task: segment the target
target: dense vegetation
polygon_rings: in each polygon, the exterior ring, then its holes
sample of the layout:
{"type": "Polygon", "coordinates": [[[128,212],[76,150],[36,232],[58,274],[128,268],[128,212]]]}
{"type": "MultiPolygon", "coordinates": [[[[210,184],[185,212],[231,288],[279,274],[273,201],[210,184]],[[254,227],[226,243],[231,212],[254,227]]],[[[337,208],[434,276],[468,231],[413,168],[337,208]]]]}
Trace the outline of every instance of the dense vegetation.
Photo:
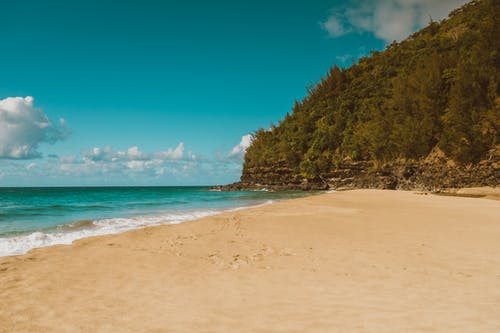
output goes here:
{"type": "Polygon", "coordinates": [[[278,164],[285,165],[301,176],[311,179],[333,170],[344,158],[375,161],[378,165],[398,159],[407,160],[417,160],[425,157],[437,146],[451,159],[459,163],[474,163],[484,158],[499,144],[500,112],[500,26],[498,22],[500,15],[500,0],[480,0],[473,1],[450,13],[449,18],[440,22],[430,22],[428,26],[399,43],[391,43],[384,52],[371,52],[371,56],[360,59],[358,63],[344,70],[334,66],[322,80],[308,90],[308,95],[300,102],[295,102],[292,114],[287,114],[284,120],[269,130],[260,129],[255,134],[255,139],[245,155],[244,171],[256,167],[271,167],[278,164]]]}

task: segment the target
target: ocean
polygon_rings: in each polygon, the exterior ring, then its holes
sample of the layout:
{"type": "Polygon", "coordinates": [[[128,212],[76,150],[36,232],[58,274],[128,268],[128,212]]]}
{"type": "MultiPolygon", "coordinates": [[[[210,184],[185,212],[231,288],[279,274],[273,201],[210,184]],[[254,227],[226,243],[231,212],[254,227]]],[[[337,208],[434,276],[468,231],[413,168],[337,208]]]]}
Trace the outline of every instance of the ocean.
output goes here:
{"type": "Polygon", "coordinates": [[[174,224],[220,213],[226,211],[261,205],[284,199],[305,196],[311,193],[296,192],[239,191],[233,192],[212,191],[207,187],[46,187],[44,188],[0,188],[0,256],[16,255],[25,253],[31,249],[59,244],[71,244],[74,240],[91,236],[120,233],[129,230],[164,224],[174,224]]]}

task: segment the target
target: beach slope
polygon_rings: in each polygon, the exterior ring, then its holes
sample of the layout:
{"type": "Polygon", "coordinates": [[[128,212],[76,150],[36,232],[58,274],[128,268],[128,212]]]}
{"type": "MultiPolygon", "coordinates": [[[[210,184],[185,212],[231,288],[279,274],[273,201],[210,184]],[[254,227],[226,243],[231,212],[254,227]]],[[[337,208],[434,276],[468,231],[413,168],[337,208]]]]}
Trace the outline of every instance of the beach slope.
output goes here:
{"type": "Polygon", "coordinates": [[[114,235],[79,240],[71,246],[57,246],[35,250],[23,256],[0,258],[0,332],[500,332],[500,201],[472,198],[427,195],[398,191],[356,190],[325,194],[280,202],[256,208],[232,212],[177,225],[155,227],[114,235]]]}

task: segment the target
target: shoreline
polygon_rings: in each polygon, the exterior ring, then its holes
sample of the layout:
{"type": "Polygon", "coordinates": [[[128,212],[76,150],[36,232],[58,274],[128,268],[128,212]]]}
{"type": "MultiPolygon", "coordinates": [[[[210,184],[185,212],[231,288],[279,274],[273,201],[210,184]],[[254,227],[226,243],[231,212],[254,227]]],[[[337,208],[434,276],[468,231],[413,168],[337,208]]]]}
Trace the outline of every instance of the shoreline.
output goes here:
{"type": "MultiPolygon", "coordinates": [[[[71,246],[73,242],[86,238],[106,236],[107,235],[117,235],[123,233],[146,228],[190,222],[208,217],[235,211],[255,208],[289,199],[279,199],[275,200],[267,200],[266,202],[245,206],[241,206],[230,208],[223,208],[209,209],[204,211],[192,210],[179,215],[177,219],[172,221],[164,221],[149,225],[130,227],[131,228],[124,227],[123,230],[108,231],[104,232],[86,233],[86,231],[95,229],[95,222],[103,220],[110,220],[115,218],[107,218],[92,220],[83,220],[73,222],[59,226],[50,230],[36,230],[29,233],[11,237],[5,237],[4,240],[11,240],[15,242],[17,238],[29,238],[36,234],[40,234],[44,237],[51,237],[54,235],[61,235],[65,238],[54,240],[51,244],[35,246],[28,249],[21,253],[15,253],[3,255],[0,250],[0,259],[2,258],[27,254],[32,250],[54,246],[65,245],[71,246]],[[82,221],[86,224],[91,223],[93,227],[87,228],[75,228],[84,233],[82,236],[71,236],[72,225],[80,225],[82,221]],[[68,230],[58,231],[58,228],[68,230]],[[187,219],[186,215],[191,215],[187,219]]],[[[410,192],[418,194],[475,198],[495,200],[500,200],[500,187],[476,187],[472,188],[448,189],[446,191],[434,192],[430,192],[426,191],[422,192],[416,191],[396,190],[399,191],[410,192]]],[[[339,190],[319,191],[317,189],[304,197],[338,192],[343,191],[353,191],[350,189],[337,189],[339,190]]],[[[159,216],[153,215],[140,215],[136,216],[119,218],[120,219],[155,218],[159,216]]]]}
{"type": "Polygon", "coordinates": [[[221,208],[193,209],[174,214],[168,212],[162,215],[150,215],[150,214],[125,217],[115,217],[90,220],[80,220],[56,226],[49,229],[35,230],[28,233],[8,237],[0,238],[0,258],[29,254],[32,250],[62,245],[72,246],[73,242],[83,239],[111,235],[118,235],[126,232],[165,225],[173,225],[198,220],[203,218],[240,210],[255,208],[274,203],[284,199],[268,200],[261,203],[257,203],[241,206],[221,208]],[[102,230],[98,229],[98,224],[107,221],[117,220],[115,219],[132,221],[149,220],[154,220],[148,224],[138,225],[120,225],[124,222],[109,230],[102,230]],[[29,242],[34,243],[38,241],[38,245],[17,244],[21,247],[16,250],[9,249],[17,242],[24,243],[29,242]],[[10,254],[3,254],[9,251],[13,253],[10,254]],[[175,215],[174,219],[171,215],[175,215]]]}
{"type": "Polygon", "coordinates": [[[492,200],[430,195],[401,191],[356,190],[338,192],[281,201],[268,205],[231,212],[173,225],[149,227],[117,234],[79,239],[69,246],[59,245],[35,249],[23,255],[0,257],[0,295],[7,306],[0,307],[0,332],[59,331],[81,332],[90,330],[133,332],[158,331],[186,332],[193,331],[216,332],[224,331],[255,332],[298,331],[323,332],[335,327],[340,331],[359,332],[402,331],[412,332],[447,331],[464,332],[475,331],[492,332],[500,329],[500,246],[500,202],[492,200]]]}

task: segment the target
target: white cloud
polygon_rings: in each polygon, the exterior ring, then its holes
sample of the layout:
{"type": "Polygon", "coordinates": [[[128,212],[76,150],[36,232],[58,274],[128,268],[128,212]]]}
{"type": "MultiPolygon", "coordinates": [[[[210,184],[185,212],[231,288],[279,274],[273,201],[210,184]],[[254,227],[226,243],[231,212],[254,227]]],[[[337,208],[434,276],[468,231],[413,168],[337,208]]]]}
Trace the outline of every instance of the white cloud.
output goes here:
{"type": "Polygon", "coordinates": [[[115,154],[117,156],[120,154],[126,154],[122,152],[114,153],[112,150],[110,146],[106,146],[102,148],[98,147],[95,147],[88,151],[85,151],[82,153],[84,160],[95,161],[93,162],[106,161],[110,161],[114,158],[115,154]]]}
{"type": "MultiPolygon", "coordinates": [[[[80,160],[74,156],[67,156],[59,158],[60,166],[60,170],[68,174],[87,175],[105,174],[118,176],[120,175],[125,176],[130,173],[135,174],[140,173],[146,176],[153,176],[157,177],[165,174],[166,170],[165,165],[175,164],[176,165],[195,163],[196,156],[190,152],[184,157],[184,145],[181,141],[176,148],[169,148],[165,151],[160,151],[148,153],[142,152],[138,146],[133,146],[123,151],[114,151],[110,146],[100,147],[95,147],[87,151],[83,151],[80,160]]],[[[176,170],[176,168],[172,168],[169,170],[176,170]]]]}
{"type": "Polygon", "coordinates": [[[134,146],[127,149],[126,155],[129,159],[134,160],[142,160],[147,159],[147,158],[146,154],[142,153],[137,146],[134,146]]]}
{"type": "Polygon", "coordinates": [[[31,170],[36,167],[36,163],[30,163],[26,166],[26,170],[30,171],[31,170]]]}
{"type": "Polygon", "coordinates": [[[162,159],[176,160],[180,160],[183,158],[184,150],[184,143],[182,142],[181,141],[175,149],[170,148],[166,151],[158,152],[154,153],[155,157],[162,159]]]}
{"type": "MultiPolygon", "coordinates": [[[[175,149],[170,148],[165,151],[159,151],[151,153],[145,153],[140,150],[138,146],[133,146],[124,151],[113,151],[110,146],[100,147],[95,147],[90,150],[82,152],[83,159],[88,161],[99,162],[113,162],[136,161],[144,161],[157,159],[158,160],[165,160],[178,161],[184,158],[184,145],[181,141],[175,149]]],[[[189,160],[196,158],[190,151],[187,156],[189,160]]]]}
{"type": "Polygon", "coordinates": [[[322,22],[320,22],[321,27],[326,31],[327,31],[328,35],[333,38],[341,36],[346,34],[352,31],[352,30],[347,24],[346,25],[342,16],[336,13],[332,13],[327,19],[326,21],[322,22]]]}
{"type": "Polygon", "coordinates": [[[155,184],[204,185],[229,183],[237,180],[241,174],[243,153],[251,141],[251,136],[243,136],[240,143],[229,152],[225,151],[212,158],[201,155],[196,155],[191,151],[186,151],[184,144],[180,143],[176,146],[162,151],[144,152],[136,146],[121,150],[114,150],[110,146],[96,147],[74,155],[65,155],[37,160],[35,165],[30,161],[4,160],[0,165],[0,174],[3,175],[2,184],[17,186],[21,184],[40,185],[94,185],[155,184]]]}
{"type": "Polygon", "coordinates": [[[193,151],[188,151],[187,156],[188,159],[191,160],[197,160],[197,155],[193,153],[191,152],[193,151]]]}
{"type": "Polygon", "coordinates": [[[75,155],[70,155],[68,156],[62,156],[59,158],[59,162],[62,164],[71,164],[76,162],[77,158],[75,155]]]}
{"type": "Polygon", "coordinates": [[[133,161],[126,162],[126,164],[127,168],[131,169],[131,170],[140,172],[144,171],[145,166],[145,162],[144,161],[136,160],[131,160],[133,161]]]}
{"type": "Polygon", "coordinates": [[[253,135],[250,134],[242,136],[240,143],[233,147],[231,151],[229,152],[228,156],[230,157],[239,156],[243,156],[247,149],[251,144],[253,140],[253,135]]]}
{"type": "Polygon", "coordinates": [[[355,58],[350,54],[343,54],[345,55],[335,56],[337,57],[335,58],[343,64],[347,62],[349,62],[347,61],[355,58]]]}
{"type": "Polygon", "coordinates": [[[415,31],[425,26],[429,23],[430,17],[436,21],[445,18],[450,11],[466,3],[469,0],[442,0],[438,1],[432,0],[367,0],[355,1],[351,0],[347,5],[340,6],[333,9],[327,19],[320,23],[321,27],[327,32],[329,36],[335,38],[353,32],[371,32],[378,38],[388,42],[395,40],[399,41],[405,38],[415,31]]]}
{"type": "Polygon", "coordinates": [[[162,167],[160,168],[155,171],[156,176],[161,176],[165,174],[165,167],[162,167]]]}
{"type": "Polygon", "coordinates": [[[61,118],[58,125],[54,125],[42,110],[33,106],[33,97],[30,96],[26,97],[10,97],[0,100],[0,158],[21,159],[27,159],[40,157],[41,155],[38,148],[41,143],[54,143],[67,137],[69,132],[64,120],[61,118]]]}

